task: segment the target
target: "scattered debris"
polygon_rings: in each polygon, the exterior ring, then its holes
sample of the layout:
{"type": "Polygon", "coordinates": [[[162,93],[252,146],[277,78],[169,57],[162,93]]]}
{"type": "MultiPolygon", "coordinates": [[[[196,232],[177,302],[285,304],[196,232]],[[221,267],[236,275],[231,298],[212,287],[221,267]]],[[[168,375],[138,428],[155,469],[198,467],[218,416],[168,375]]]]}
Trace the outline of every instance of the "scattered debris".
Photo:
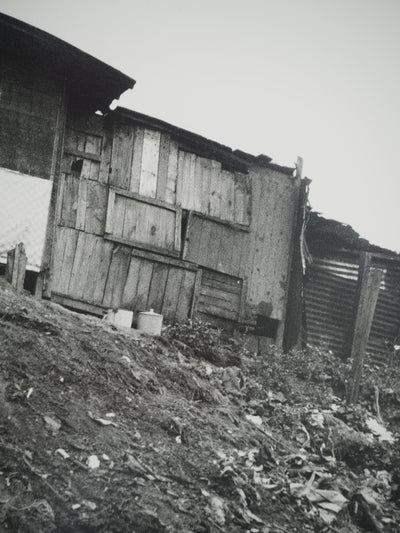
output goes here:
{"type": "Polygon", "coordinates": [[[254,355],[236,340],[221,341],[221,335],[207,329],[205,337],[198,323],[192,341],[190,327],[181,328],[178,340],[135,338],[91,318],[69,312],[51,304],[0,290],[0,314],[14,317],[12,321],[0,321],[0,529],[7,531],[106,531],[234,533],[347,532],[375,531],[395,533],[400,522],[400,455],[397,449],[400,388],[380,386],[380,410],[385,426],[374,415],[374,390],[361,406],[346,406],[343,388],[330,386],[338,379],[339,366],[330,354],[310,353],[279,354],[273,347],[261,356],[254,355]],[[45,324],[41,331],[58,331],[57,335],[41,335],[36,324],[45,324]],[[23,316],[23,327],[18,325],[19,316],[23,316]],[[197,343],[197,350],[192,349],[191,342],[197,343]]]}
{"type": "Polygon", "coordinates": [[[87,462],[87,466],[91,469],[96,469],[100,467],[100,462],[97,456],[96,455],[92,455],[88,457],[87,462]]]}

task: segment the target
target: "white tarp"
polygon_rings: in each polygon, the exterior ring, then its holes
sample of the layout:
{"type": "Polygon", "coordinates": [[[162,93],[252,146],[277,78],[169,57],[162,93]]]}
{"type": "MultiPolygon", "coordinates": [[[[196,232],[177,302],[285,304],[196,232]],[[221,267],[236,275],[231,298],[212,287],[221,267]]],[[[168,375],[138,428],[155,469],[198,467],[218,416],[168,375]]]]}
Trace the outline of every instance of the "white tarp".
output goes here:
{"type": "Polygon", "coordinates": [[[5,263],[7,252],[20,242],[24,243],[28,261],[27,268],[31,270],[39,271],[41,266],[44,246],[48,214],[52,185],[52,181],[23,174],[0,167],[0,262],[5,263]]]}

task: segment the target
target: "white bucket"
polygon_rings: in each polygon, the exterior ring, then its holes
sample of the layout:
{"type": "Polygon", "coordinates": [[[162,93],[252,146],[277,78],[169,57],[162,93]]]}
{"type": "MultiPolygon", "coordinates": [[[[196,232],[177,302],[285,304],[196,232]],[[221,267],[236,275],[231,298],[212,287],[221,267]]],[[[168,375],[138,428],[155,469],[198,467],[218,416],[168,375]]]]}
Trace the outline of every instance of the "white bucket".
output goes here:
{"type": "Polygon", "coordinates": [[[133,316],[133,312],[128,310],[120,309],[116,311],[111,309],[107,311],[106,318],[107,322],[114,324],[115,326],[126,327],[131,328],[132,324],[133,316]]]}
{"type": "Polygon", "coordinates": [[[154,312],[151,308],[149,312],[142,312],[138,313],[137,329],[143,332],[148,334],[157,336],[161,335],[162,324],[163,320],[163,316],[154,312]]]}

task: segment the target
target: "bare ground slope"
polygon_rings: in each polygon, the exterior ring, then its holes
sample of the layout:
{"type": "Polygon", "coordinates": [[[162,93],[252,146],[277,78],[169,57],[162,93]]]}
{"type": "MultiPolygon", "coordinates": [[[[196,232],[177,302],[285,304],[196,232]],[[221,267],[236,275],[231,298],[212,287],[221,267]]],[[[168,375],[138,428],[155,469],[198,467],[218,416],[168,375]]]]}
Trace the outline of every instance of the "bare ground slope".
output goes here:
{"type": "Polygon", "coordinates": [[[353,430],[328,407],[333,399],[327,397],[319,406],[282,392],[278,384],[267,384],[260,360],[245,350],[220,366],[198,358],[183,342],[142,337],[116,330],[98,319],[78,315],[48,302],[39,302],[27,295],[17,296],[2,280],[0,290],[0,531],[37,532],[235,532],[378,531],[398,531],[398,514],[391,475],[393,445],[383,445],[365,432],[353,430]],[[346,454],[360,452],[352,465],[346,454]]]}

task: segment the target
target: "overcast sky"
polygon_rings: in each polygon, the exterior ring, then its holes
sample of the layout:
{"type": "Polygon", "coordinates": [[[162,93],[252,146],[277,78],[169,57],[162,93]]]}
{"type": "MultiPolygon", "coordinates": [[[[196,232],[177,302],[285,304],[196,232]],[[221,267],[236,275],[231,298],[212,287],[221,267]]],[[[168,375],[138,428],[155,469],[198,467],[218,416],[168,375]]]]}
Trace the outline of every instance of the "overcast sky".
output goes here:
{"type": "Polygon", "coordinates": [[[304,173],[312,180],[310,201],[314,210],[353,226],[355,230],[375,244],[400,252],[400,161],[400,0],[115,0],[111,1],[97,0],[0,0],[0,10],[54,34],[124,72],[138,81],[135,88],[121,97],[119,104],[167,121],[232,147],[255,154],[266,153],[278,163],[293,166],[299,154],[304,160],[304,173]]]}

